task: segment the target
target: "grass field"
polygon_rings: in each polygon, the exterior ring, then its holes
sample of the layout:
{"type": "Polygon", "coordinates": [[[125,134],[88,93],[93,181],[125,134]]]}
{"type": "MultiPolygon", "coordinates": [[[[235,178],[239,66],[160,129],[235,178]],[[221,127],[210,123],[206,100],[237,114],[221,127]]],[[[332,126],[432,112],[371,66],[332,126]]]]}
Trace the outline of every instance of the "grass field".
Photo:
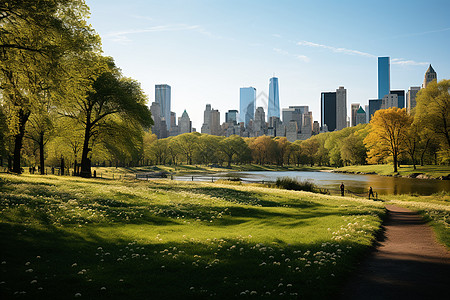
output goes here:
{"type": "MultiPolygon", "coordinates": [[[[428,176],[435,178],[442,176],[446,176],[450,174],[450,166],[443,166],[429,165],[423,166],[417,165],[415,171],[412,165],[401,165],[398,169],[398,174],[401,176],[406,176],[410,175],[414,173],[422,173],[428,176]]],[[[379,175],[394,175],[393,169],[393,165],[361,165],[357,166],[350,166],[334,169],[338,171],[343,171],[353,173],[363,172],[364,173],[375,173],[379,175]]]]}
{"type": "Polygon", "coordinates": [[[336,293],[356,262],[371,246],[385,213],[382,203],[364,200],[266,188],[258,186],[160,180],[140,182],[48,176],[14,175],[0,174],[0,238],[2,242],[0,261],[0,299],[6,299],[18,297],[32,299],[70,299],[76,297],[88,299],[182,299],[252,297],[279,298],[325,298],[336,293]]]}

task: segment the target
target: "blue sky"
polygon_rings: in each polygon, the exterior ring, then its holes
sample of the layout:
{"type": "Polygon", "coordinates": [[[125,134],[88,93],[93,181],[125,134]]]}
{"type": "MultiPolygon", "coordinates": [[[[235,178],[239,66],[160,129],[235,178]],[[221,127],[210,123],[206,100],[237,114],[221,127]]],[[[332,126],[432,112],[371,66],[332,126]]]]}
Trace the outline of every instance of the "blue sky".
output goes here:
{"type": "Polygon", "coordinates": [[[293,105],[309,105],[315,120],[320,121],[320,92],[333,91],[340,86],[347,88],[347,104],[356,103],[367,104],[369,99],[377,99],[377,56],[387,56],[391,57],[391,89],[407,89],[411,86],[420,86],[430,62],[438,75],[438,79],[450,79],[450,0],[436,1],[345,1],[274,1],[194,0],[190,1],[98,0],[85,0],[91,9],[90,22],[102,38],[104,55],[112,56],[125,75],[140,81],[150,101],[154,101],[154,85],[164,83],[172,86],[172,110],[180,117],[185,108],[199,132],[203,119],[203,111],[207,103],[220,110],[223,123],[226,110],[239,108],[239,87],[254,86],[257,90],[257,106],[263,106],[267,114],[267,102],[264,94],[268,95],[269,79],[274,75],[279,78],[280,104],[281,108],[293,105]]]}

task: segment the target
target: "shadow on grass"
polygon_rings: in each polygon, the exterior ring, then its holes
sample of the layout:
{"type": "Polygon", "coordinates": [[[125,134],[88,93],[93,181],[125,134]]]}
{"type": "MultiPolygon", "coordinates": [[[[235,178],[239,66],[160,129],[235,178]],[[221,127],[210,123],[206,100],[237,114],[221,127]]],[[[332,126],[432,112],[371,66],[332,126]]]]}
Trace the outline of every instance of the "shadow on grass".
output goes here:
{"type": "Polygon", "coordinates": [[[0,265],[0,281],[4,282],[0,288],[0,295],[3,300],[13,298],[16,291],[25,291],[28,299],[71,299],[79,292],[86,299],[194,299],[211,298],[228,299],[237,297],[246,291],[255,291],[258,296],[265,295],[269,298],[278,298],[282,295],[289,299],[313,299],[330,297],[338,288],[353,264],[364,248],[356,244],[341,244],[338,249],[344,249],[341,259],[336,266],[330,260],[320,266],[311,262],[323,258],[315,253],[321,252],[338,253],[335,246],[318,242],[306,244],[287,245],[283,241],[275,239],[267,244],[257,243],[248,238],[206,241],[192,240],[187,238],[183,241],[168,243],[161,242],[149,243],[139,243],[132,239],[105,238],[97,235],[92,228],[87,227],[69,232],[63,229],[50,226],[40,229],[33,229],[27,226],[0,224],[0,237],[4,244],[2,248],[2,259],[6,263],[0,265]],[[352,246],[352,250],[347,252],[347,246],[352,246]],[[311,266],[306,266],[309,260],[311,266]]]}

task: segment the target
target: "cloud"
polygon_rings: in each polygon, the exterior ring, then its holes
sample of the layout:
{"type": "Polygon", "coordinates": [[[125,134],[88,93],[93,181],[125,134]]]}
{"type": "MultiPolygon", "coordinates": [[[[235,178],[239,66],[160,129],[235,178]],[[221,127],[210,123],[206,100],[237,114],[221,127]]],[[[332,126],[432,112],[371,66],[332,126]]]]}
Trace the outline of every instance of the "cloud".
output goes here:
{"type": "Polygon", "coordinates": [[[429,65],[429,62],[418,62],[411,60],[406,60],[402,58],[394,58],[392,59],[391,60],[391,64],[406,66],[425,66],[429,65]]]}
{"type": "Polygon", "coordinates": [[[279,34],[272,34],[273,37],[277,38],[281,38],[282,36],[279,34]]]}
{"type": "Polygon", "coordinates": [[[304,55],[296,55],[296,58],[304,62],[309,62],[310,60],[310,58],[304,55]]]}
{"type": "Polygon", "coordinates": [[[105,38],[109,39],[115,42],[126,43],[131,42],[130,35],[137,34],[158,32],[181,31],[195,31],[204,35],[212,37],[213,35],[200,26],[198,25],[174,24],[167,25],[161,25],[140,29],[127,30],[114,32],[105,35],[105,38]]]}
{"type": "Polygon", "coordinates": [[[341,53],[349,55],[356,55],[366,57],[375,58],[376,56],[372,54],[356,50],[349,49],[345,48],[339,48],[331,46],[320,44],[315,43],[307,41],[301,41],[296,43],[298,44],[296,45],[303,46],[312,47],[326,49],[336,53],[341,53]]]}
{"type": "Polygon", "coordinates": [[[279,48],[273,48],[274,51],[279,54],[284,55],[288,55],[290,54],[286,51],[279,48]]]}

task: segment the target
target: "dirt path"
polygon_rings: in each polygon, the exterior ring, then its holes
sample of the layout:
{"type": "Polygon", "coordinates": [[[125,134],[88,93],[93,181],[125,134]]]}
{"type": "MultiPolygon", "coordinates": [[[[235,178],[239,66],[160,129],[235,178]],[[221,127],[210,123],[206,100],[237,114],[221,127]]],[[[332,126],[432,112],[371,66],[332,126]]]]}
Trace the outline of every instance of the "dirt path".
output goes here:
{"type": "Polygon", "coordinates": [[[385,237],[373,254],[362,263],[356,274],[343,289],[341,299],[419,299],[423,300],[430,299],[450,299],[450,252],[443,246],[437,243],[431,228],[423,222],[421,217],[416,213],[404,208],[387,205],[389,216],[385,224],[385,237]]]}

